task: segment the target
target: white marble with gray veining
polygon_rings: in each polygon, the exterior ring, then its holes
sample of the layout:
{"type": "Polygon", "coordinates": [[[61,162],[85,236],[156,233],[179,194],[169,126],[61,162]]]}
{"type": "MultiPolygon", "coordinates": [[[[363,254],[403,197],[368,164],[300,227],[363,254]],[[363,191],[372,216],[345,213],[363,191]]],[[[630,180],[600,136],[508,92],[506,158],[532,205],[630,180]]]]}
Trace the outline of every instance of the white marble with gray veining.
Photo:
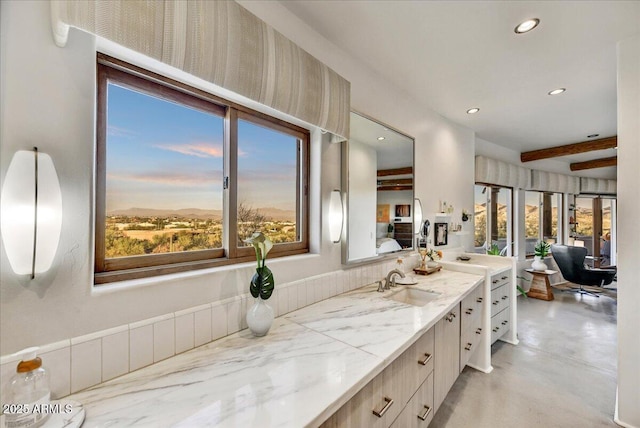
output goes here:
{"type": "Polygon", "coordinates": [[[426,277],[418,277],[419,281],[414,287],[432,290],[441,293],[438,299],[422,307],[410,306],[387,299],[390,292],[376,293],[374,284],[321,302],[276,319],[267,337],[255,338],[246,330],[115,379],[69,397],[84,404],[86,412],[85,427],[204,426],[235,427],[257,426],[264,427],[298,427],[318,425],[333,413],[440,318],[484,278],[478,275],[444,270],[426,277]]]}

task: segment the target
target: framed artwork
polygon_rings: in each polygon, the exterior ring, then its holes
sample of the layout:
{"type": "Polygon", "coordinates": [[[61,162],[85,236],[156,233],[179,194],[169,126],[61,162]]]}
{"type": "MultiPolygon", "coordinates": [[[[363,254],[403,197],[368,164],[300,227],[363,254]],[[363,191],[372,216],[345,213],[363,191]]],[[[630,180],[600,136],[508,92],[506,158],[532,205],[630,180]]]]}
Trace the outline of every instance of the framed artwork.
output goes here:
{"type": "Polygon", "coordinates": [[[382,205],[377,205],[376,216],[376,222],[379,223],[389,223],[390,215],[390,205],[388,204],[380,204],[382,205]]]}
{"type": "Polygon", "coordinates": [[[411,205],[409,204],[398,204],[400,205],[395,205],[395,217],[410,217],[411,215],[411,205]]]}
{"type": "Polygon", "coordinates": [[[435,223],[434,234],[434,246],[440,246],[447,245],[448,225],[447,223],[435,223]]]}

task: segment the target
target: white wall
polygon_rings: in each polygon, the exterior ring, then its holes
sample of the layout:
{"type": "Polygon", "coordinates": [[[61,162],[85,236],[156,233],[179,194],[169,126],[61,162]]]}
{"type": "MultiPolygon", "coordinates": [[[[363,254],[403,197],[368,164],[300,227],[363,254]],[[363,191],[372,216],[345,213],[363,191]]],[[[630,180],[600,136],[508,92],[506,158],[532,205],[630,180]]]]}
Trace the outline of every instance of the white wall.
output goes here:
{"type": "Polygon", "coordinates": [[[618,128],[618,225],[618,313],[618,393],[616,421],[630,427],[640,427],[640,371],[638,366],[640,362],[640,310],[640,287],[638,281],[640,274],[640,248],[637,243],[640,236],[640,223],[637,216],[640,211],[640,198],[638,198],[638,186],[640,182],[640,110],[640,35],[618,43],[618,86],[617,90],[618,128]]]}
{"type": "Polygon", "coordinates": [[[395,214],[395,205],[404,205],[409,204],[413,205],[412,194],[412,190],[402,190],[400,191],[377,191],[377,204],[380,205],[386,204],[390,206],[390,215],[389,222],[394,224],[396,218],[401,219],[398,221],[407,222],[411,222],[414,214],[412,211],[410,217],[396,217],[395,214]]]}
{"type": "MultiPolygon", "coordinates": [[[[63,226],[61,242],[52,270],[32,281],[17,277],[11,272],[3,247],[0,256],[0,356],[28,346],[45,344],[168,313],[244,293],[253,270],[252,264],[148,280],[147,285],[98,294],[92,289],[93,218],[92,191],[95,131],[95,39],[72,29],[67,47],[61,49],[55,46],[51,34],[48,2],[2,1],[0,5],[1,32],[0,141],[0,177],[4,178],[11,157],[15,151],[37,144],[41,151],[49,153],[56,164],[63,193],[63,226]]],[[[316,33],[279,4],[270,2],[240,2],[251,11],[352,82],[352,107],[416,138],[416,196],[421,198],[425,213],[435,212],[442,198],[456,206],[457,216],[462,208],[472,211],[473,204],[473,176],[474,136],[472,131],[451,123],[405,93],[399,91],[316,33]]],[[[270,260],[270,265],[278,282],[283,283],[341,268],[340,245],[330,243],[324,233],[326,218],[320,211],[333,188],[340,188],[340,146],[321,142],[317,131],[312,139],[312,214],[311,247],[315,254],[270,260]]]]}

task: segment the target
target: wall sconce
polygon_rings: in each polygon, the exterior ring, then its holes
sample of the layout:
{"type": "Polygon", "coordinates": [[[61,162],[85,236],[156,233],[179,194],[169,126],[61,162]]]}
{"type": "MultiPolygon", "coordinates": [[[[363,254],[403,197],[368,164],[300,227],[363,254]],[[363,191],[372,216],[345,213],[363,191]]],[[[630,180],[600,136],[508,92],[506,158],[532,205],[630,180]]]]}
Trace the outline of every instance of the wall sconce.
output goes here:
{"type": "Polygon", "coordinates": [[[50,268],[57,250],[62,224],[62,201],[59,183],[54,164],[50,156],[40,152],[34,147],[33,151],[20,150],[14,154],[6,174],[1,194],[2,201],[0,214],[1,218],[0,227],[5,250],[13,271],[18,275],[30,274],[32,280],[36,273],[44,273],[50,268]]]}
{"type": "Polygon", "coordinates": [[[418,198],[414,198],[414,234],[419,234],[420,232],[423,219],[423,214],[421,202],[418,198]]]}
{"type": "Polygon", "coordinates": [[[333,190],[330,195],[329,214],[329,230],[330,238],[333,243],[338,243],[341,239],[344,217],[342,198],[340,190],[333,190]]]}

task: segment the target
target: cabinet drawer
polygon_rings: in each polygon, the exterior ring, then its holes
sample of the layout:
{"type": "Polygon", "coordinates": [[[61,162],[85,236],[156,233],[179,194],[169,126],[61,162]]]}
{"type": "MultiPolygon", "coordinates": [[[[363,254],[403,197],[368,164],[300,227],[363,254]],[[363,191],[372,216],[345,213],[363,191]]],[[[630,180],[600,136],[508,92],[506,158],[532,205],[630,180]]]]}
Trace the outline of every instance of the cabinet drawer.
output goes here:
{"type": "Polygon", "coordinates": [[[509,321],[509,309],[507,308],[491,318],[491,329],[492,327],[491,336],[491,342],[492,344],[497,340],[505,333],[510,330],[509,321]]]}
{"type": "Polygon", "coordinates": [[[408,371],[409,355],[406,351],[370,382],[333,415],[320,426],[325,428],[334,427],[356,428],[365,427],[378,428],[390,426],[400,413],[415,390],[409,390],[408,371]]]}
{"type": "Polygon", "coordinates": [[[492,290],[502,285],[507,284],[510,282],[511,274],[510,272],[503,272],[505,273],[500,273],[492,276],[491,279],[491,288],[492,290]]]}
{"type": "Polygon", "coordinates": [[[462,331],[460,345],[460,363],[459,370],[461,373],[471,357],[479,347],[480,342],[482,338],[482,322],[480,317],[478,317],[474,324],[469,326],[467,330],[462,331]]]}
{"type": "Polygon", "coordinates": [[[492,317],[502,311],[509,306],[509,284],[505,284],[491,291],[491,301],[492,317]]]}
{"type": "Polygon", "coordinates": [[[426,379],[410,400],[405,408],[392,425],[392,428],[423,428],[428,426],[433,418],[434,413],[433,406],[433,372],[426,379]]]}
{"type": "Polygon", "coordinates": [[[475,319],[481,316],[483,305],[483,286],[479,284],[461,303],[461,330],[464,331],[471,325],[475,323],[475,319]]]}
{"type": "Polygon", "coordinates": [[[434,352],[435,348],[434,339],[434,328],[431,328],[404,353],[409,354],[407,373],[410,382],[409,389],[413,392],[420,386],[433,370],[434,364],[434,352]]]}

